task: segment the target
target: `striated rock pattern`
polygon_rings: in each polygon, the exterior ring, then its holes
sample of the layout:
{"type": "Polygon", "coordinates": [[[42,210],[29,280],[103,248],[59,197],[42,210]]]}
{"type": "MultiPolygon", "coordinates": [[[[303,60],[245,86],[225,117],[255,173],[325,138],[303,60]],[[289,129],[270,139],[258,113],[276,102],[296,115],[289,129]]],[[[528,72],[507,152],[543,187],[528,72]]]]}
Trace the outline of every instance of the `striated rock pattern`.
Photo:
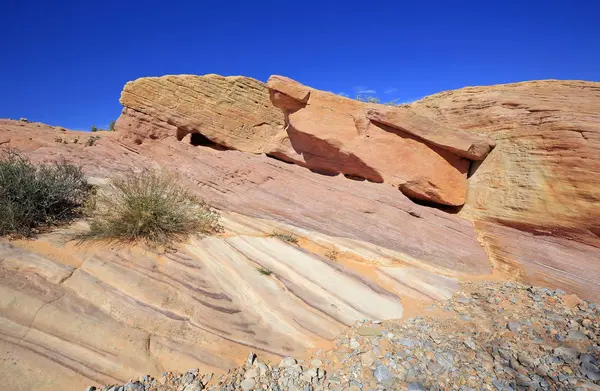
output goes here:
{"type": "Polygon", "coordinates": [[[272,75],[267,84],[270,90],[272,103],[284,111],[286,123],[286,134],[283,138],[275,140],[270,155],[322,172],[333,174],[342,173],[346,175],[368,179],[369,181],[390,183],[410,197],[447,205],[463,205],[467,191],[466,177],[470,162],[466,158],[480,160],[485,157],[493,145],[484,137],[458,132],[436,122],[410,112],[403,108],[389,108],[357,101],[307,87],[290,79],[272,75]]]}
{"type": "MultiPolygon", "coordinates": [[[[429,301],[450,296],[459,287],[455,278],[440,276],[426,270],[387,261],[386,267],[360,259],[361,244],[341,243],[335,256],[325,256],[324,237],[305,232],[296,245],[268,235],[274,232],[284,232],[285,226],[228,213],[224,218],[225,233],[222,237],[197,238],[181,245],[175,253],[154,254],[136,247],[78,246],[67,239],[83,225],[45,235],[34,241],[0,241],[0,347],[4,355],[0,363],[0,377],[10,374],[3,384],[9,390],[52,389],[83,389],[86,384],[123,383],[136,374],[155,373],[185,367],[200,367],[203,371],[222,372],[240,364],[250,350],[260,351],[263,356],[275,360],[287,355],[304,356],[307,349],[325,347],[339,332],[359,319],[402,318],[404,308],[400,298],[410,291],[410,298],[429,301]],[[271,271],[269,275],[260,274],[259,269],[271,271]],[[406,282],[399,277],[405,269],[406,282]]],[[[336,238],[329,238],[328,249],[335,248],[336,238]]]]}
{"type": "Polygon", "coordinates": [[[273,135],[282,131],[283,115],[271,105],[268,92],[262,83],[254,79],[240,76],[225,77],[217,75],[196,76],[192,75],[170,76],[142,78],[126,84],[122,92],[120,101],[125,108],[115,127],[117,131],[130,134],[140,143],[147,138],[160,139],[174,135],[180,140],[189,134],[199,134],[220,145],[237,150],[254,153],[263,153],[265,146],[273,135]]]}
{"type": "Polygon", "coordinates": [[[116,125],[117,131],[139,144],[146,139],[162,139],[175,136],[179,141],[190,134],[189,142],[195,145],[204,144],[255,153],[262,153],[303,166],[323,174],[333,175],[342,174],[375,182],[388,182],[410,197],[442,204],[458,206],[464,203],[467,191],[466,175],[470,164],[469,159],[482,161],[493,146],[487,138],[453,130],[434,121],[401,108],[383,108],[379,105],[371,105],[313,89],[281,76],[271,76],[267,86],[251,78],[212,75],[200,76],[183,75],[140,79],[126,84],[121,96],[121,102],[125,107],[116,125]]]}
{"type": "Polygon", "coordinates": [[[313,390],[317,391],[344,390],[515,390],[600,390],[600,310],[597,304],[581,300],[574,295],[565,295],[564,291],[528,286],[507,282],[479,282],[463,284],[460,291],[443,303],[432,304],[419,312],[420,316],[404,320],[376,321],[361,320],[338,336],[333,347],[327,351],[318,351],[311,360],[299,360],[289,357],[273,362],[263,361],[252,352],[243,366],[238,367],[219,377],[201,373],[196,368],[180,374],[167,373],[141,376],[122,386],[107,385],[100,390],[107,391],[123,386],[125,390],[141,387],[147,391],[248,390],[313,390]]]}
{"type": "Polygon", "coordinates": [[[496,147],[480,165],[473,167],[469,183],[468,199],[460,214],[470,218],[497,222],[523,230],[546,235],[573,238],[600,247],[600,188],[598,181],[600,170],[600,83],[577,81],[544,80],[486,87],[470,87],[429,96],[410,105],[413,111],[464,131],[486,135],[496,142],[496,147]]]}
{"type": "MultiPolygon", "coordinates": [[[[85,227],[76,226],[29,241],[0,242],[0,382],[9,390],[51,389],[80,390],[90,384],[121,384],[142,374],[192,367],[218,372],[242,364],[251,349],[272,360],[326,346],[333,336],[357,319],[401,317],[415,309],[415,302],[449,299],[461,280],[506,279],[549,285],[594,301],[600,296],[598,217],[598,133],[599,83],[546,81],[448,91],[414,103],[409,109],[396,111],[322,93],[282,78],[273,78],[270,91],[260,82],[261,97],[278,120],[264,121],[260,112],[238,108],[247,123],[267,124],[270,130],[262,135],[215,121],[213,138],[199,128],[185,127],[185,111],[194,107],[189,102],[164,106],[164,121],[154,112],[125,108],[115,132],[84,133],[25,121],[0,120],[0,147],[18,148],[36,162],[68,161],[82,166],[92,183],[103,185],[110,177],[150,167],[176,171],[192,191],[223,211],[226,233],[219,237],[195,239],[181,245],[176,253],[157,256],[137,248],[73,247],[63,235],[85,227]],[[452,163],[470,165],[467,204],[457,213],[416,204],[388,183],[394,183],[413,199],[424,193],[429,200],[458,199],[435,175],[426,180],[429,171],[458,170],[452,163]],[[394,164],[370,160],[366,152],[346,138],[352,125],[355,137],[379,140],[372,154],[390,148],[426,168],[395,171],[394,164]],[[315,175],[299,164],[324,173],[332,148],[338,148],[338,176],[315,175]],[[290,244],[270,235],[281,231],[299,238],[290,244]],[[352,171],[357,167],[378,175],[382,180],[352,171]],[[265,152],[282,160],[297,161],[297,166],[259,154],[265,152]],[[431,121],[444,124],[443,133],[435,132],[431,121]],[[428,159],[409,157],[413,147],[428,159]],[[407,148],[387,145],[400,140],[407,148]],[[273,272],[265,277],[256,268],[273,272]]],[[[594,320],[578,318],[565,324],[540,323],[539,335],[566,338],[593,338],[594,320]]],[[[479,294],[471,300],[488,300],[470,308],[465,299],[458,300],[456,323],[467,322],[485,315],[496,294],[486,297],[479,294]]],[[[510,375],[528,365],[526,361],[505,363],[499,354],[495,388],[512,386],[510,375]]],[[[382,369],[362,355],[360,359],[365,382],[383,381],[394,368],[382,369]]],[[[493,333],[528,331],[530,325],[511,321],[505,326],[499,322],[493,333]]],[[[248,79],[212,77],[229,89],[248,79]]],[[[429,386],[424,371],[406,381],[429,386]]],[[[591,382],[596,367],[577,361],[591,382]]],[[[543,291],[520,291],[538,304],[543,291]]],[[[423,362],[422,370],[438,373],[439,366],[423,362]]],[[[352,353],[366,340],[347,341],[352,353]]],[[[546,381],[573,385],[565,376],[546,381]]],[[[543,379],[525,374],[540,386],[543,379]]],[[[458,343],[461,351],[469,352],[470,346],[458,343]]],[[[466,169],[459,177],[467,184],[466,169]]],[[[423,354],[419,347],[409,354],[423,354]]],[[[454,372],[446,379],[455,383],[454,372]]]]}

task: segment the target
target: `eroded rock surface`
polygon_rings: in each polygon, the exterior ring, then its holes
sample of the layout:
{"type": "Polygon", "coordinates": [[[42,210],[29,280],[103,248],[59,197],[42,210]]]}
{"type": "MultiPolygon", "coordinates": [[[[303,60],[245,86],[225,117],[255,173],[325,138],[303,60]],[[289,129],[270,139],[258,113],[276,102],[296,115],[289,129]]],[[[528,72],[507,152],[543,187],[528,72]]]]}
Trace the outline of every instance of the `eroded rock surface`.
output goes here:
{"type": "Polygon", "coordinates": [[[138,143],[148,138],[157,139],[168,137],[176,137],[180,140],[188,134],[201,134],[217,144],[237,150],[260,154],[273,135],[282,131],[283,121],[283,114],[271,105],[268,92],[263,83],[251,78],[239,76],[225,77],[217,75],[196,76],[192,75],[169,76],[141,78],[126,84],[122,92],[120,101],[125,108],[115,127],[116,131],[132,133],[138,143]]]}
{"type": "Polygon", "coordinates": [[[465,132],[459,133],[439,123],[400,108],[369,104],[310,88],[290,79],[279,76],[272,76],[267,83],[273,103],[285,113],[286,135],[273,143],[271,155],[316,170],[332,174],[340,173],[377,182],[388,182],[410,197],[447,205],[463,205],[468,186],[466,178],[470,162],[463,157],[483,159],[492,146],[484,137],[471,135],[465,132]]]}
{"type": "MultiPolygon", "coordinates": [[[[272,360],[320,346],[356,319],[404,316],[414,302],[448,299],[464,279],[504,278],[549,285],[594,301],[600,296],[598,268],[598,187],[593,178],[598,171],[598,83],[547,81],[449,91],[415,103],[408,110],[464,134],[474,133],[473,139],[440,139],[437,133],[408,134],[405,141],[467,162],[465,153],[481,154],[480,132],[497,143],[480,166],[471,164],[469,196],[461,211],[452,213],[416,204],[391,186],[388,172],[380,184],[354,177],[318,175],[304,168],[250,152],[274,152],[273,145],[307,167],[305,156],[290,148],[293,134],[283,130],[287,116],[307,110],[318,116],[333,98],[336,115],[358,111],[358,103],[285,82],[269,92],[262,83],[261,98],[278,105],[266,136],[250,132],[250,136],[192,139],[193,131],[177,122],[182,113],[158,121],[153,113],[126,108],[115,132],[84,133],[32,122],[0,120],[0,147],[18,148],[35,162],[68,161],[82,166],[92,182],[102,186],[111,177],[144,168],[163,168],[177,172],[192,191],[223,211],[227,231],[223,237],[196,239],[182,245],[176,254],[156,256],[138,249],[98,248],[72,248],[57,231],[34,241],[2,242],[0,248],[0,374],[7,389],[81,389],[90,384],[122,383],[141,374],[193,367],[219,372],[240,364],[251,349],[272,360]],[[278,230],[298,236],[298,244],[290,244],[269,236],[278,230]],[[247,139],[248,152],[222,149],[247,139]],[[273,272],[267,277],[256,270],[265,267],[273,272]],[[183,128],[186,140],[178,140],[183,128]]],[[[386,141],[384,133],[369,133],[374,124],[398,140],[399,119],[382,110],[377,118],[361,103],[363,119],[351,125],[386,141]]],[[[346,153],[352,145],[340,145],[337,131],[322,141],[346,153]]],[[[310,117],[299,116],[295,125],[310,128],[310,117]]],[[[360,364],[376,371],[377,365],[360,356],[360,364]]],[[[502,387],[511,379],[496,373],[495,378],[502,387]]],[[[382,368],[368,382],[389,376],[382,368]]],[[[460,321],[467,322],[475,315],[459,313],[460,321]]],[[[343,167],[357,167],[353,157],[343,167]]],[[[426,384],[426,378],[415,377],[414,382],[426,384]]],[[[588,322],[579,332],[591,330],[588,322]]]]}
{"type": "Polygon", "coordinates": [[[458,131],[402,108],[387,108],[353,100],[310,88],[290,79],[272,75],[267,85],[250,78],[212,75],[198,76],[183,75],[140,79],[127,83],[121,95],[121,102],[125,107],[115,129],[140,144],[146,139],[162,139],[175,136],[180,141],[190,133],[190,142],[195,145],[212,142],[219,146],[246,152],[263,153],[329,175],[343,174],[376,182],[387,182],[410,197],[442,204],[458,206],[464,203],[467,191],[466,176],[471,160],[483,160],[493,145],[486,137],[458,131]]]}
{"type": "Polygon", "coordinates": [[[429,96],[410,105],[413,111],[459,129],[477,134],[485,134],[496,142],[496,147],[478,167],[473,167],[469,183],[468,199],[460,214],[471,218],[498,222],[520,229],[547,235],[556,235],[573,238],[600,246],[600,187],[597,182],[600,169],[600,83],[577,81],[544,80],[486,87],[470,87],[429,96]]]}

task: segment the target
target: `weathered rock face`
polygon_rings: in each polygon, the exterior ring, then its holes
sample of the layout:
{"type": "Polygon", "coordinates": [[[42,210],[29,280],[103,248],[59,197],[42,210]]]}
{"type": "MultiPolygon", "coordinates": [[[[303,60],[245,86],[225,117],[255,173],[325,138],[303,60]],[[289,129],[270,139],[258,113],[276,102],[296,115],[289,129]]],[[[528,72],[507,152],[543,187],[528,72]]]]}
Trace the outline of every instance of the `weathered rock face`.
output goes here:
{"type": "Polygon", "coordinates": [[[274,134],[282,131],[283,119],[282,113],[271,105],[268,92],[263,83],[251,78],[238,76],[226,77],[215,75],[195,76],[189,75],[143,78],[127,83],[122,92],[120,101],[125,107],[121,116],[115,125],[115,129],[132,137],[139,143],[148,138],[157,139],[176,136],[180,141],[188,134],[201,134],[213,142],[229,148],[252,153],[263,153],[265,146],[274,134]]]}
{"type": "Polygon", "coordinates": [[[272,76],[267,86],[253,79],[241,77],[223,77],[215,75],[197,76],[184,75],[139,79],[126,85],[122,93],[121,102],[125,107],[116,125],[116,130],[140,144],[145,139],[161,139],[174,136],[181,140],[188,134],[192,133],[191,144],[212,141],[221,146],[246,152],[263,153],[329,175],[343,174],[375,182],[387,182],[413,198],[449,205],[463,205],[467,191],[466,177],[470,162],[466,159],[482,160],[493,146],[486,137],[456,131],[403,108],[385,108],[380,105],[371,105],[313,89],[281,76],[272,76]]]}
{"type": "Polygon", "coordinates": [[[600,187],[598,183],[600,170],[600,83],[547,80],[486,87],[472,87],[432,95],[410,105],[415,112],[468,132],[487,135],[495,141],[497,146],[473,173],[469,181],[469,192],[467,202],[461,212],[463,216],[496,222],[537,233],[570,237],[600,246],[600,187]]]}
{"type": "Polygon", "coordinates": [[[316,170],[334,174],[340,173],[373,181],[390,183],[412,198],[450,205],[463,205],[467,191],[466,177],[470,162],[465,158],[482,160],[493,146],[485,137],[459,132],[405,109],[365,103],[310,88],[285,77],[272,76],[267,83],[273,103],[285,113],[286,136],[272,143],[271,155],[316,170]]]}
{"type": "MultiPolygon", "coordinates": [[[[479,166],[472,164],[467,203],[457,215],[414,203],[388,184],[314,174],[301,167],[252,153],[211,148],[177,139],[181,132],[203,132],[204,126],[193,129],[175,121],[185,117],[181,113],[159,120],[153,110],[142,111],[126,107],[115,132],[79,133],[35,123],[0,120],[0,147],[18,148],[36,162],[68,161],[80,165],[97,184],[117,174],[149,167],[176,171],[193,192],[223,211],[227,235],[182,243],[177,253],[157,256],[135,248],[76,247],[65,243],[61,230],[31,241],[0,242],[0,374],[6,389],[50,389],[81,390],[87,384],[121,382],[141,374],[199,366],[209,371],[226,369],[243,361],[251,348],[271,357],[297,353],[322,343],[357,318],[396,317],[407,313],[412,299],[445,299],[456,287],[457,279],[506,279],[545,284],[595,301],[600,295],[598,224],[600,199],[598,179],[600,83],[544,81],[450,91],[416,102],[406,112],[365,104],[323,93],[284,79],[273,79],[261,93],[274,116],[272,135],[213,139],[232,148],[255,145],[246,151],[276,154],[281,158],[322,169],[332,148],[341,151],[336,173],[363,163],[386,182],[401,181],[420,172],[401,171],[372,157],[350,140],[377,140],[370,154],[384,153],[396,163],[399,150],[409,162],[425,163],[410,154],[411,148],[386,145],[399,139],[434,161],[430,151],[451,156],[432,171],[456,169],[450,162],[483,161],[479,166]],[[291,245],[267,236],[277,229],[299,236],[299,245],[291,245]],[[258,266],[274,271],[269,278],[255,271],[258,266]],[[479,134],[495,139],[496,147],[485,157],[493,145],[479,134]],[[91,146],[86,142],[92,135],[101,137],[91,146]],[[325,120],[313,122],[308,112],[325,120]]],[[[229,125],[218,121],[214,137],[229,125]]],[[[414,193],[426,193],[428,181],[414,193]]]]}

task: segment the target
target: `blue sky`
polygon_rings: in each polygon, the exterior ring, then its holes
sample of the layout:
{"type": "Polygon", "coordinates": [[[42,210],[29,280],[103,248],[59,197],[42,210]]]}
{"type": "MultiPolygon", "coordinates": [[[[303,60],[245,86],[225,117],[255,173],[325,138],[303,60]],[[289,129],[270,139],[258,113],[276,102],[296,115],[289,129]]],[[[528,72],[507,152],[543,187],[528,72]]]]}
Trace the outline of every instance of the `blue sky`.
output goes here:
{"type": "Polygon", "coordinates": [[[316,88],[354,96],[358,93],[377,96],[383,101],[411,101],[432,93],[472,85],[484,85],[545,78],[600,80],[600,1],[505,0],[453,1],[278,1],[165,1],[145,0],[57,1],[2,0],[0,6],[0,117],[25,118],[75,129],[89,129],[91,125],[104,126],[120,114],[119,96],[124,83],[139,77],[169,74],[201,74],[246,75],[265,81],[272,74],[285,75],[316,88]]]}

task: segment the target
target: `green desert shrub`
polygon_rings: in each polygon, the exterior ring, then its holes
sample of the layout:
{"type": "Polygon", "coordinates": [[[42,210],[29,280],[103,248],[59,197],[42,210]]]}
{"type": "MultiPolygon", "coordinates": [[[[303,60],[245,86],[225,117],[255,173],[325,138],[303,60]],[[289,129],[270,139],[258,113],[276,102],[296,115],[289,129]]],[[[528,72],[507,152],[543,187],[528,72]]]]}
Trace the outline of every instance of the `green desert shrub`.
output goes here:
{"type": "Polygon", "coordinates": [[[184,187],[179,184],[177,176],[165,172],[146,170],[140,173],[132,173],[121,178],[115,179],[107,189],[99,189],[90,208],[90,230],[80,235],[79,240],[105,240],[110,242],[141,243],[153,247],[170,245],[174,241],[184,240],[191,234],[208,234],[223,231],[219,221],[220,215],[203,201],[195,197],[184,187]]]}
{"type": "Polygon", "coordinates": [[[88,197],[90,189],[83,173],[79,167],[63,162],[52,164],[35,165],[17,152],[8,150],[1,153],[0,158],[0,235],[10,235],[28,237],[45,228],[62,223],[68,222],[82,215],[82,206],[88,197]]]}
{"type": "Polygon", "coordinates": [[[279,232],[273,232],[268,236],[277,238],[281,240],[289,243],[296,244],[298,243],[298,237],[292,234],[279,232]]]}

